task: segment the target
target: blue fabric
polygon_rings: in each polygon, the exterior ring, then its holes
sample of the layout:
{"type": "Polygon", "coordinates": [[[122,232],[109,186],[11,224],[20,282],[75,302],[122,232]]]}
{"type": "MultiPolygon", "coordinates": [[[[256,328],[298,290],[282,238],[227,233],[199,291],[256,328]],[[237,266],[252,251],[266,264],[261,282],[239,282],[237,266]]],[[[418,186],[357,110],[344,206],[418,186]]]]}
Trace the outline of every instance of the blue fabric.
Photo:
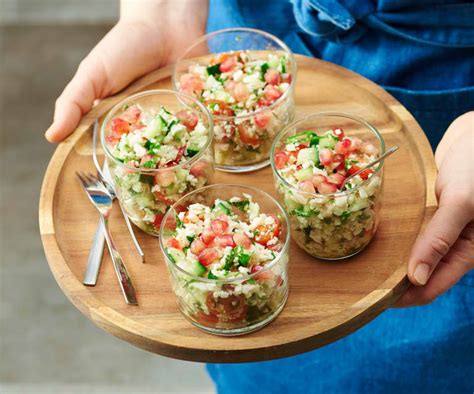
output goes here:
{"type": "MultiPolygon", "coordinates": [[[[456,117],[474,108],[474,4],[455,0],[278,0],[268,1],[246,0],[211,0],[208,30],[242,26],[265,30],[284,40],[294,52],[316,57],[344,66],[380,84],[406,106],[420,124],[435,148],[449,125],[456,117]]],[[[209,364],[208,368],[220,394],[258,392],[265,393],[376,392],[433,393],[473,393],[474,387],[474,272],[470,272],[446,294],[428,306],[399,310],[389,310],[352,335],[316,351],[282,360],[260,363],[228,365],[209,364]]]]}

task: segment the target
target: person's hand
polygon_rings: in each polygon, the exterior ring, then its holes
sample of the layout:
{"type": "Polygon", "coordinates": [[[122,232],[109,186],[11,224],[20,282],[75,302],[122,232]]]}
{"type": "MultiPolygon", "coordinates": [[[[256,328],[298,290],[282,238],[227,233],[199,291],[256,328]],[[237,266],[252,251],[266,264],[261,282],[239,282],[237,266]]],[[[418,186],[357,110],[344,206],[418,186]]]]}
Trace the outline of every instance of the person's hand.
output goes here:
{"type": "Polygon", "coordinates": [[[436,152],[436,162],[439,170],[436,186],[436,190],[439,206],[424,232],[418,238],[413,248],[408,264],[408,277],[413,284],[398,301],[395,306],[402,307],[420,305],[429,303],[453,286],[465,273],[474,268],[474,112],[469,112],[456,119],[450,126],[439,145],[436,152]]]}
{"type": "Polygon", "coordinates": [[[46,139],[51,142],[58,143],[68,136],[75,129],[83,115],[89,111],[96,101],[118,92],[137,78],[155,69],[173,61],[198,37],[204,34],[207,17],[207,0],[162,1],[142,2],[137,6],[136,0],[121,0],[121,19],[113,29],[109,32],[80,64],[76,73],[57,100],[55,106],[54,121],[45,134],[46,139]]]}

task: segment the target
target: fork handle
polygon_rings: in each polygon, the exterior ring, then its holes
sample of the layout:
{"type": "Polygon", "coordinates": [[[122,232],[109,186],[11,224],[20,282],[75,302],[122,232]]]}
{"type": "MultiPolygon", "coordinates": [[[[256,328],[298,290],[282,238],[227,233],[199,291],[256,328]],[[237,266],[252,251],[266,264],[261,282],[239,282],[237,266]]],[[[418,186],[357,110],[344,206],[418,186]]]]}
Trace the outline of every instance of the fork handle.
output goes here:
{"type": "Polygon", "coordinates": [[[98,275],[102,261],[104,244],[105,243],[104,226],[103,222],[101,219],[98,223],[92,245],[89,255],[87,263],[87,267],[83,279],[83,284],[89,286],[95,286],[97,282],[98,275]]]}
{"type": "Polygon", "coordinates": [[[102,215],[100,215],[104,228],[104,232],[110,254],[113,264],[119,283],[122,292],[126,302],[131,305],[138,305],[138,303],[133,285],[131,279],[120,254],[116,248],[110,233],[108,225],[108,219],[102,215]]]}

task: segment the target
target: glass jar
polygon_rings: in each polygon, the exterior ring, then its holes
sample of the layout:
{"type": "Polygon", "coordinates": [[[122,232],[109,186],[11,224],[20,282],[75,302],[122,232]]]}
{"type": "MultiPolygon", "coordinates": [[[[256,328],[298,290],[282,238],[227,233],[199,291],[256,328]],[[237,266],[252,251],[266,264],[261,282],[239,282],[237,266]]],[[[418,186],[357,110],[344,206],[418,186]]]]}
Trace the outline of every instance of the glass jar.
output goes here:
{"type": "Polygon", "coordinates": [[[210,333],[227,336],[245,334],[261,328],[273,321],[283,308],[288,296],[288,278],[289,236],[287,215],[279,203],[269,195],[252,187],[228,184],[215,184],[190,193],[174,204],[165,216],[161,227],[160,244],[168,270],[172,288],[176,296],[178,305],[185,318],[199,328],[210,333]],[[260,213],[276,215],[280,219],[279,238],[282,247],[273,253],[273,258],[253,273],[244,275],[237,270],[232,277],[224,279],[211,279],[197,275],[192,269],[192,264],[200,264],[198,257],[191,255],[172,256],[168,247],[170,238],[176,237],[176,230],[179,223],[178,212],[186,212],[189,205],[198,203],[211,207],[216,199],[229,200],[233,198],[248,199],[249,195],[260,207],[260,213]]]}
{"type": "Polygon", "coordinates": [[[363,141],[369,142],[378,149],[379,154],[383,154],[385,150],[384,140],[376,128],[364,120],[352,115],[341,113],[316,113],[291,124],[276,137],[272,148],[271,163],[278,195],[289,216],[292,236],[295,241],[301,248],[314,257],[330,260],[346,258],[354,255],[362,250],[372,239],[378,226],[382,195],[383,171],[383,161],[375,166],[373,174],[365,180],[359,179],[354,187],[339,192],[323,194],[301,190],[298,186],[291,183],[276,166],[275,159],[275,154],[281,150],[289,138],[304,131],[313,131],[319,134],[328,130],[342,129],[347,137],[356,137],[363,141]]]}
{"type": "Polygon", "coordinates": [[[272,142],[277,133],[293,120],[295,108],[294,97],[294,88],[297,68],[295,59],[291,51],[282,41],[270,34],[256,29],[240,28],[231,28],[217,31],[206,35],[197,40],[176,62],[173,74],[173,86],[175,90],[180,91],[191,86],[187,92],[194,95],[208,107],[214,118],[214,138],[215,160],[217,169],[230,172],[244,172],[256,170],[269,165],[269,156],[272,142]],[[241,105],[246,105],[262,93],[268,67],[274,67],[282,72],[274,76],[277,80],[259,100],[255,108],[238,107],[235,97],[240,97],[230,85],[228,79],[224,84],[222,75],[232,75],[232,86],[244,83],[244,90],[250,98],[241,105]],[[242,52],[256,63],[260,61],[266,63],[265,70],[258,66],[232,70],[233,74],[220,73],[219,69],[232,55],[241,56],[242,52]]]}
{"type": "Polygon", "coordinates": [[[204,106],[192,97],[169,90],[150,90],[133,95],[123,100],[110,111],[103,122],[101,132],[101,141],[108,163],[117,196],[130,220],[141,229],[151,235],[158,236],[161,222],[165,213],[169,207],[187,193],[191,191],[212,183],[214,172],[212,143],[213,139],[213,124],[211,116],[204,106]],[[203,147],[193,156],[186,161],[170,166],[153,169],[141,167],[137,168],[119,160],[113,155],[108,136],[112,133],[111,124],[114,119],[121,116],[131,105],[137,105],[144,113],[154,114],[162,105],[173,114],[183,109],[196,115],[207,131],[206,141],[203,147]]]}

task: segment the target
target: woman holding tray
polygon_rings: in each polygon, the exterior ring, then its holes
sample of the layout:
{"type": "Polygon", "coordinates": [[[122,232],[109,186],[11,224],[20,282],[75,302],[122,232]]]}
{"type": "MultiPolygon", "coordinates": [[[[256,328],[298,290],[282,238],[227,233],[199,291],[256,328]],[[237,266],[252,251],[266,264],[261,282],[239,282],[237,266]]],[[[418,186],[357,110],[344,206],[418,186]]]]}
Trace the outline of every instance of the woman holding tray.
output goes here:
{"type": "Polygon", "coordinates": [[[262,363],[208,366],[220,393],[263,392],[378,392],[390,388],[398,392],[471,392],[474,373],[474,290],[474,169],[474,111],[474,76],[474,6],[455,0],[420,0],[336,1],[296,0],[289,1],[216,0],[211,2],[196,0],[138,2],[122,0],[121,19],[79,66],[76,74],[57,101],[54,121],[45,136],[51,142],[60,142],[72,132],[83,115],[99,100],[117,92],[142,75],[174,61],[193,41],[207,30],[241,26],[266,30],[284,40],[294,52],[324,59],[351,69],[380,84],[410,110],[427,134],[436,154],[439,172],[436,186],[439,208],[413,248],[408,264],[408,276],[413,285],[397,302],[397,307],[422,307],[389,310],[354,334],[324,348],[291,358],[262,363]]]}

